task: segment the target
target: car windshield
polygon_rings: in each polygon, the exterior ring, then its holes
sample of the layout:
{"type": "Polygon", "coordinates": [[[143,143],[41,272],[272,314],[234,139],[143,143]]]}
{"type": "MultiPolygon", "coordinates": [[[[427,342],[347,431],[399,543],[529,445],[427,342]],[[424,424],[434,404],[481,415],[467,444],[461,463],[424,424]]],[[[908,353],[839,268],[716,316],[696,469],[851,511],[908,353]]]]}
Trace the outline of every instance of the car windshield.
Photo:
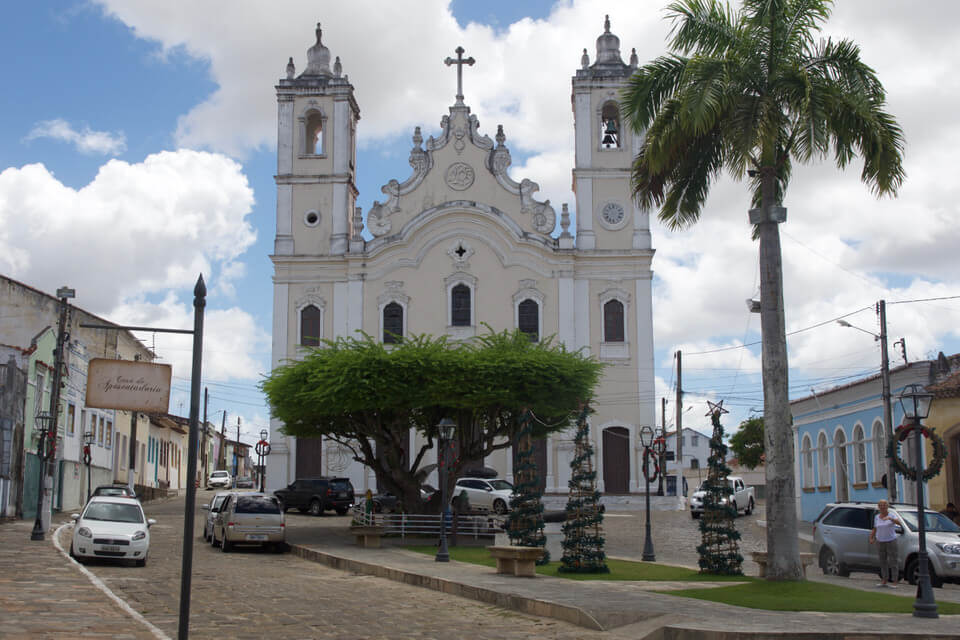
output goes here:
{"type": "Polygon", "coordinates": [[[349,491],[351,488],[350,482],[347,480],[330,480],[330,488],[335,491],[344,492],[349,491]]]}
{"type": "Polygon", "coordinates": [[[211,475],[211,477],[228,477],[228,472],[224,471],[214,471],[211,475]]]}
{"type": "Polygon", "coordinates": [[[88,520],[111,521],[115,522],[136,523],[143,523],[143,512],[137,504],[125,504],[109,502],[94,502],[89,504],[83,513],[83,519],[88,520]]]}
{"type": "Polygon", "coordinates": [[[238,498],[236,507],[234,513],[260,514],[277,514],[281,513],[279,505],[275,498],[267,496],[242,496],[238,498]]]}
{"type": "Polygon", "coordinates": [[[495,490],[513,490],[513,485],[507,481],[503,480],[490,480],[489,483],[493,488],[495,490]]]}
{"type": "MultiPolygon", "coordinates": [[[[926,532],[942,532],[953,533],[960,532],[960,527],[954,523],[944,515],[936,512],[924,511],[924,521],[926,532]]],[[[918,511],[897,511],[912,532],[918,531],[918,511]]]]}
{"type": "Polygon", "coordinates": [[[108,488],[99,488],[95,491],[95,495],[104,496],[125,496],[129,495],[128,490],[124,488],[106,487],[108,488]]]}

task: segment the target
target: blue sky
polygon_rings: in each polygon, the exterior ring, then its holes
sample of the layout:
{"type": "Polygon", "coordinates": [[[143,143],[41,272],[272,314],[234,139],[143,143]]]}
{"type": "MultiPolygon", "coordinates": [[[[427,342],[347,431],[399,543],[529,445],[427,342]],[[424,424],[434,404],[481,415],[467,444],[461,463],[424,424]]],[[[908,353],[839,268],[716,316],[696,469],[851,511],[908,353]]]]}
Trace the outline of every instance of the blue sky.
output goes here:
{"type": "MultiPolygon", "coordinates": [[[[130,0],[13,3],[0,26],[0,70],[7,82],[0,122],[0,272],[51,292],[64,283],[78,289],[77,305],[120,322],[188,327],[192,284],[201,269],[211,286],[205,376],[212,395],[211,412],[225,410],[257,433],[268,415],[255,385],[269,365],[275,155],[274,85],[291,55],[302,70],[316,20],[324,23],[324,41],[342,60],[360,101],[359,203],[366,212],[389,178],[405,179],[412,126],[422,125],[425,137],[435,132],[455,93],[455,73],[440,62],[462,43],[479,63],[465,73],[465,96],[489,136],[504,122],[517,176],[532,178],[553,203],[574,202],[569,186],[572,139],[568,84],[585,46],[592,57],[605,12],[610,14],[625,57],[636,46],[642,63],[664,52],[667,26],[658,4],[620,1],[518,2],[431,1],[383,3],[289,2],[281,16],[271,12],[272,3],[141,3],[130,0]]],[[[859,166],[840,173],[826,162],[797,172],[788,197],[789,222],[783,228],[788,330],[802,329],[859,310],[849,321],[876,332],[873,302],[960,296],[957,284],[957,188],[950,179],[960,132],[952,112],[960,92],[953,78],[953,21],[931,18],[956,12],[949,2],[918,16],[893,0],[871,4],[843,3],[828,26],[830,33],[854,38],[889,90],[890,110],[899,118],[907,136],[907,182],[898,200],[876,201],[858,181],[859,166]]],[[[741,347],[759,339],[758,318],[747,313],[744,299],[756,296],[756,245],[750,240],[743,186],[723,180],[715,188],[700,226],[672,233],[655,223],[655,332],[659,394],[672,398],[672,351],[683,349],[688,403],[723,397],[734,408],[729,425],[760,407],[758,347],[741,347]]],[[[870,337],[829,324],[791,336],[791,388],[799,396],[877,369],[880,351],[870,337]]],[[[957,300],[892,305],[888,311],[891,341],[904,335],[911,359],[957,348],[957,300]]],[[[147,334],[142,338],[175,366],[176,393],[170,410],[187,411],[189,346],[181,340],[147,334]]],[[[706,406],[689,412],[685,425],[705,423],[706,406]]]]}

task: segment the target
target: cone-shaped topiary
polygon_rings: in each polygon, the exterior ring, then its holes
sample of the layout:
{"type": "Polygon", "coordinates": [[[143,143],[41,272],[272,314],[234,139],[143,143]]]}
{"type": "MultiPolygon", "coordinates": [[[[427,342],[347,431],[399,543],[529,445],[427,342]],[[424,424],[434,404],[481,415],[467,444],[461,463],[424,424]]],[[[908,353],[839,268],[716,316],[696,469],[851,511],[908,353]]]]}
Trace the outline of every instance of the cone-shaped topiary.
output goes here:
{"type": "MultiPolygon", "coordinates": [[[[520,546],[537,547],[545,547],[542,492],[538,478],[538,470],[533,458],[532,413],[527,409],[521,416],[521,425],[517,440],[517,461],[514,471],[514,494],[510,502],[511,509],[507,521],[507,532],[512,544],[520,546]]],[[[549,560],[549,552],[545,550],[537,564],[547,564],[549,560]]]]}
{"type": "Polygon", "coordinates": [[[728,482],[729,468],[725,463],[727,448],[723,441],[724,431],[720,421],[720,415],[728,412],[722,408],[722,400],[718,405],[708,401],[713,428],[713,434],[710,441],[711,454],[708,461],[709,466],[707,478],[702,487],[706,492],[703,503],[703,514],[699,523],[702,542],[697,548],[701,573],[725,575],[742,575],[742,566],[743,558],[739,550],[740,535],[733,524],[737,513],[729,501],[733,491],[728,482]]]}

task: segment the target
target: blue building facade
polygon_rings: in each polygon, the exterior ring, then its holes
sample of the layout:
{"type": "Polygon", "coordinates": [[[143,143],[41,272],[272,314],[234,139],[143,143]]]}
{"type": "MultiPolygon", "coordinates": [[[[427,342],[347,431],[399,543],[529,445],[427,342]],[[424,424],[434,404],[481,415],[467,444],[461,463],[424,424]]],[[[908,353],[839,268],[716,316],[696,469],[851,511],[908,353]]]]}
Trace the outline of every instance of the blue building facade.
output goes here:
{"type": "MultiPolygon", "coordinates": [[[[796,400],[791,403],[794,423],[795,469],[798,492],[798,517],[805,521],[813,521],[828,503],[848,501],[873,502],[888,497],[886,447],[888,430],[884,422],[881,377],[879,373],[858,381],[796,400]]],[[[922,361],[900,366],[890,371],[892,422],[894,429],[903,422],[903,413],[898,398],[904,387],[910,384],[928,385],[934,383],[940,373],[938,361],[922,361]]],[[[896,475],[897,501],[915,503],[915,484],[896,475]]],[[[901,447],[901,457],[913,456],[912,440],[901,447]]]]}

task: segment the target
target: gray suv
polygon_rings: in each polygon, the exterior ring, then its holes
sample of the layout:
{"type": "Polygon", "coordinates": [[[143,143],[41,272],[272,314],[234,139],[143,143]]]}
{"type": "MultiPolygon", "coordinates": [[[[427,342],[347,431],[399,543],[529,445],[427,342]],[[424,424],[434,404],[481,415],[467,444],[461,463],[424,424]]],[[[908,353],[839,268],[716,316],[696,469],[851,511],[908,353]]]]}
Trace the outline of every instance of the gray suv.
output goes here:
{"type": "MultiPolygon", "coordinates": [[[[848,576],[852,571],[879,572],[878,546],[868,542],[876,511],[876,504],[849,502],[827,505],[814,522],[814,540],[818,553],[819,565],[826,575],[848,576]]],[[[960,582],[960,527],[939,512],[924,510],[924,518],[931,584],[938,588],[945,582],[960,582]]],[[[912,585],[917,583],[919,538],[918,531],[918,511],[915,505],[897,503],[889,507],[907,524],[907,532],[897,525],[897,547],[900,572],[912,585]]]]}

